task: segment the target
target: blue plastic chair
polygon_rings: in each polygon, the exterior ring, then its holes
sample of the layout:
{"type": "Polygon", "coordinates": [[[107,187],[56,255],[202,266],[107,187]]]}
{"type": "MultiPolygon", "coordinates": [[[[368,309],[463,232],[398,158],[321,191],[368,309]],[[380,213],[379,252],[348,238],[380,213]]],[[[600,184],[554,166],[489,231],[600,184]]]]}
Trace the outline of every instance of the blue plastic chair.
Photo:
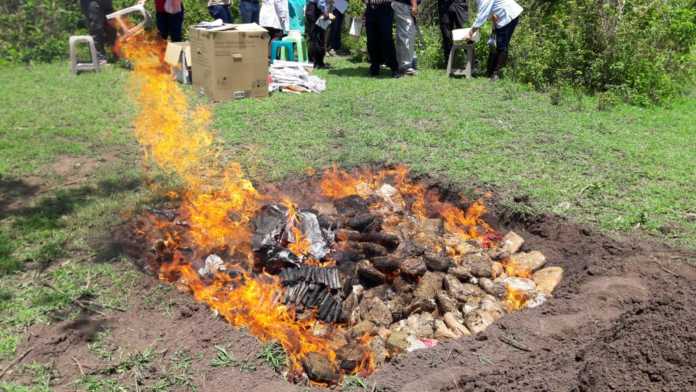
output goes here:
{"type": "Polygon", "coordinates": [[[287,52],[289,58],[294,60],[295,58],[294,47],[293,42],[284,41],[278,40],[274,40],[271,44],[271,54],[270,59],[272,63],[277,59],[281,58],[282,54],[278,49],[284,48],[287,52]]]}

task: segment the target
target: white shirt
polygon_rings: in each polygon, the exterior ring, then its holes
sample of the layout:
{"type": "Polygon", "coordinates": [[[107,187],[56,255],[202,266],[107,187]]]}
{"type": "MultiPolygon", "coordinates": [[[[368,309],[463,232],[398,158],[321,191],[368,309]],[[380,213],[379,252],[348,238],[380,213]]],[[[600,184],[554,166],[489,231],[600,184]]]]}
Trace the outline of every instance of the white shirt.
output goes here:
{"type": "Polygon", "coordinates": [[[289,29],[289,21],[288,0],[262,0],[259,16],[259,25],[263,27],[269,27],[281,30],[288,31],[289,29]]]}
{"type": "Polygon", "coordinates": [[[508,24],[522,13],[523,9],[520,5],[513,0],[476,0],[478,12],[476,19],[473,25],[476,28],[480,28],[492,15],[495,16],[495,28],[502,28],[508,24]]]}

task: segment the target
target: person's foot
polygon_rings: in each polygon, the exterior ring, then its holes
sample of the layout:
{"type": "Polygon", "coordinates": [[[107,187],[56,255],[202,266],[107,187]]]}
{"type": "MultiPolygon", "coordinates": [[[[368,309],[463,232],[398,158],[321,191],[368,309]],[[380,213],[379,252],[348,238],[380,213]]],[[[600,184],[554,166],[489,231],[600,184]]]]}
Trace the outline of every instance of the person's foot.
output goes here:
{"type": "Polygon", "coordinates": [[[490,79],[491,82],[496,82],[500,79],[499,74],[494,72],[491,76],[490,79]]]}
{"type": "Polygon", "coordinates": [[[413,68],[408,68],[400,72],[402,72],[402,73],[409,76],[413,76],[417,75],[417,71],[413,68]]]}
{"type": "Polygon", "coordinates": [[[340,49],[336,51],[336,54],[339,56],[348,56],[350,55],[350,51],[346,49],[340,49]]]}
{"type": "Polygon", "coordinates": [[[391,77],[396,79],[401,78],[403,74],[399,71],[392,71],[391,77]]]}
{"type": "Polygon", "coordinates": [[[103,66],[107,64],[108,64],[108,62],[106,56],[100,53],[98,53],[97,56],[97,61],[99,65],[99,66],[103,66]]]}
{"type": "Polygon", "coordinates": [[[338,55],[337,54],[335,50],[333,49],[331,49],[328,51],[328,55],[333,57],[334,56],[338,55]]]}
{"type": "Polygon", "coordinates": [[[314,67],[316,69],[330,69],[331,67],[330,65],[325,63],[320,63],[322,64],[315,64],[314,67]]]}
{"type": "Polygon", "coordinates": [[[375,77],[379,76],[380,72],[380,66],[370,66],[369,73],[370,76],[375,77]]]}

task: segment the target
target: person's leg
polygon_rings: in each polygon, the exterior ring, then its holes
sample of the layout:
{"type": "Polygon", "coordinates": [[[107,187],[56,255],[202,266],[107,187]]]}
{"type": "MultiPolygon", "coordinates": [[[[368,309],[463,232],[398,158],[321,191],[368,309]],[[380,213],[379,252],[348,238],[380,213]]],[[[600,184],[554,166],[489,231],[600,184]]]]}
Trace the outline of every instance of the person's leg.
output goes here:
{"type": "Polygon", "coordinates": [[[334,14],[335,18],[330,26],[330,36],[329,47],[335,51],[341,50],[341,34],[343,26],[344,14],[338,11],[337,9],[332,12],[334,14]]]}
{"type": "Polygon", "coordinates": [[[401,71],[404,71],[411,66],[412,58],[409,48],[410,45],[409,40],[409,25],[412,21],[409,7],[403,3],[394,1],[391,4],[394,14],[396,29],[396,40],[395,49],[398,66],[401,71]]]}
{"type": "Polygon", "coordinates": [[[452,41],[451,24],[450,12],[447,4],[442,4],[439,8],[439,20],[440,28],[442,39],[442,47],[444,59],[445,63],[447,61],[452,47],[452,41]]]}
{"type": "Polygon", "coordinates": [[[179,13],[173,14],[169,14],[169,22],[170,40],[173,42],[182,42],[182,34],[184,14],[183,8],[179,13]]]}
{"type": "Polygon", "coordinates": [[[223,11],[224,15],[223,21],[226,23],[232,23],[232,21],[233,21],[229,3],[227,4],[222,6],[223,11]]]}
{"type": "Polygon", "coordinates": [[[251,19],[251,23],[255,23],[258,24],[259,22],[260,10],[261,6],[259,1],[254,1],[256,2],[252,2],[250,7],[251,9],[251,14],[252,18],[251,19]]]}
{"type": "Polygon", "coordinates": [[[370,62],[370,75],[375,76],[379,74],[382,60],[381,41],[379,34],[379,21],[376,7],[368,7],[365,13],[365,25],[367,41],[367,49],[370,62]]]}
{"type": "Polygon", "coordinates": [[[106,37],[105,26],[106,20],[104,11],[98,1],[91,1],[87,6],[87,15],[88,29],[91,36],[93,37],[98,58],[101,60],[105,59],[105,43],[106,37]]]}
{"type": "Polygon", "coordinates": [[[210,5],[212,6],[208,6],[209,15],[210,15],[212,19],[216,20],[217,19],[223,19],[223,12],[224,12],[221,5],[210,5]]]}
{"type": "Polygon", "coordinates": [[[252,15],[250,5],[249,7],[249,2],[242,0],[240,1],[239,2],[239,15],[242,23],[251,23],[252,19],[252,15]]]}
{"type": "Polygon", "coordinates": [[[509,45],[514,31],[518,22],[518,18],[515,18],[505,26],[495,30],[496,36],[496,57],[491,77],[495,80],[500,77],[500,72],[507,62],[509,45]]]}
{"type": "Polygon", "coordinates": [[[168,20],[168,14],[164,12],[156,12],[156,23],[159,34],[162,39],[165,40],[169,37],[168,20]]]}
{"type": "Polygon", "coordinates": [[[113,13],[114,11],[112,0],[101,0],[101,5],[105,15],[104,19],[105,39],[105,44],[113,46],[116,40],[117,36],[117,32],[115,28],[106,20],[106,15],[113,13]]]}
{"type": "Polygon", "coordinates": [[[380,37],[382,41],[382,50],[384,58],[384,62],[392,71],[393,76],[398,76],[399,72],[399,67],[396,58],[396,52],[392,28],[394,15],[391,6],[387,4],[380,7],[381,15],[379,27],[380,27],[380,37]]]}

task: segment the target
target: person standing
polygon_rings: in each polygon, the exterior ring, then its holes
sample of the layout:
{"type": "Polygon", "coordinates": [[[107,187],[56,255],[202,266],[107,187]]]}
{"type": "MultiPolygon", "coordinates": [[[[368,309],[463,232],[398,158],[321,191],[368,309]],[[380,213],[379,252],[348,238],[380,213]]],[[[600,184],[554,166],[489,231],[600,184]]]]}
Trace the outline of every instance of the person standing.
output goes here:
{"type": "Polygon", "coordinates": [[[415,19],[418,10],[416,0],[393,0],[391,4],[396,22],[396,56],[400,73],[408,75],[415,75],[416,71],[413,67],[413,60],[415,56],[415,48],[416,28],[415,19]]]}
{"type": "Polygon", "coordinates": [[[171,42],[178,42],[182,41],[182,29],[184,17],[184,10],[182,0],[155,0],[156,22],[160,37],[165,40],[169,38],[171,42]]]}
{"type": "Polygon", "coordinates": [[[305,30],[304,16],[305,8],[307,4],[307,0],[288,0],[288,6],[290,25],[290,30],[302,32],[305,30]]]}
{"type": "Polygon", "coordinates": [[[329,55],[333,56],[342,53],[342,40],[341,38],[345,14],[348,7],[348,0],[333,0],[333,8],[331,12],[335,17],[330,27],[329,46],[329,55]]]}
{"type": "Polygon", "coordinates": [[[259,25],[268,30],[272,40],[282,38],[285,31],[289,30],[288,5],[288,0],[262,0],[259,21],[259,25]]]}
{"type": "Polygon", "coordinates": [[[453,44],[452,34],[452,30],[456,29],[460,29],[464,27],[468,21],[468,7],[467,0],[438,0],[438,8],[440,27],[442,38],[442,46],[444,59],[447,61],[453,44]]]}
{"type": "Polygon", "coordinates": [[[210,16],[214,19],[221,19],[225,23],[232,23],[232,18],[230,10],[230,0],[208,0],[208,9],[210,16]]]}
{"type": "Polygon", "coordinates": [[[105,44],[113,45],[116,37],[116,30],[107,22],[106,15],[114,12],[112,0],[81,0],[80,4],[90,35],[93,37],[97,54],[97,59],[102,66],[107,63],[105,48],[105,44]]]}
{"type": "Polygon", "coordinates": [[[519,17],[523,10],[521,6],[513,0],[476,0],[478,12],[469,34],[470,39],[490,17],[494,22],[495,47],[490,48],[488,69],[491,80],[495,81],[499,79],[501,70],[507,62],[509,45],[513,33],[518,23],[519,17]]]}
{"type": "Polygon", "coordinates": [[[394,44],[392,31],[393,17],[393,10],[391,6],[391,0],[365,0],[366,7],[365,12],[365,24],[367,39],[367,46],[370,63],[369,75],[374,76],[378,76],[380,72],[380,68],[383,63],[391,69],[393,77],[397,78],[401,76],[396,58],[395,48],[394,44]]]}
{"type": "MultiPolygon", "coordinates": [[[[328,65],[323,61],[326,53],[325,48],[325,44],[326,30],[316,23],[321,19],[330,20],[326,2],[325,0],[308,0],[305,12],[306,23],[305,24],[305,33],[309,41],[309,58],[313,63],[315,68],[328,68],[328,65]]],[[[330,26],[325,27],[330,29],[330,26]]]]}
{"type": "Polygon", "coordinates": [[[260,10],[260,5],[259,0],[240,0],[239,4],[239,8],[240,18],[243,23],[254,23],[259,24],[260,10]]]}

